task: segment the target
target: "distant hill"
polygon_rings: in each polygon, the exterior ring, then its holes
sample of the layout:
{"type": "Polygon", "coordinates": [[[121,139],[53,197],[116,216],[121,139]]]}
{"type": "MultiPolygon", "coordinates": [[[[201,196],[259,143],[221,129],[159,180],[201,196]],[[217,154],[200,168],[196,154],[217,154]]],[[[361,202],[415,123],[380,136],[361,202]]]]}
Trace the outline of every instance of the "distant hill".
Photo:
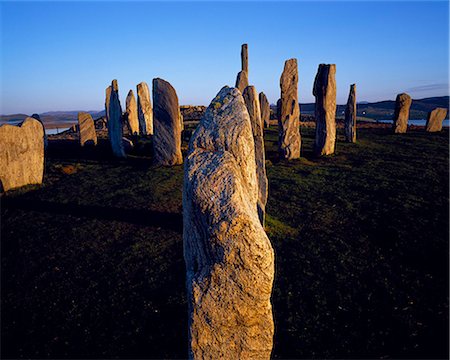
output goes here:
{"type": "MultiPolygon", "coordinates": [[[[379,120],[382,119],[392,119],[393,117],[395,105],[395,101],[387,100],[388,101],[383,101],[371,103],[367,102],[361,102],[357,104],[357,115],[379,120]]],[[[449,109],[449,96],[444,96],[440,97],[435,97],[420,99],[413,99],[410,111],[410,119],[426,119],[428,112],[438,107],[441,107],[449,109]]],[[[307,114],[313,114],[315,103],[306,103],[304,104],[300,104],[301,112],[307,114]]],[[[337,116],[343,115],[345,108],[345,104],[343,105],[337,105],[337,116]]],[[[449,114],[447,114],[448,119],[449,114]]]]}
{"type": "MultiPolygon", "coordinates": [[[[392,119],[395,105],[395,101],[389,100],[371,103],[364,101],[358,103],[357,108],[357,115],[377,120],[384,119],[392,119]]],[[[410,112],[410,119],[426,119],[428,112],[438,107],[449,108],[449,96],[444,96],[440,97],[435,97],[413,100],[410,112]]],[[[77,122],[77,115],[79,111],[50,111],[39,114],[46,127],[68,127],[77,122]]],[[[18,113],[20,114],[0,115],[0,124],[9,123],[16,123],[24,120],[29,115],[18,113]]],[[[305,115],[314,114],[314,103],[305,103],[300,105],[301,113],[305,115]]],[[[99,111],[92,110],[86,112],[90,113],[94,120],[106,115],[105,110],[99,111]]],[[[343,116],[345,108],[345,105],[337,105],[337,117],[343,116]]]]}

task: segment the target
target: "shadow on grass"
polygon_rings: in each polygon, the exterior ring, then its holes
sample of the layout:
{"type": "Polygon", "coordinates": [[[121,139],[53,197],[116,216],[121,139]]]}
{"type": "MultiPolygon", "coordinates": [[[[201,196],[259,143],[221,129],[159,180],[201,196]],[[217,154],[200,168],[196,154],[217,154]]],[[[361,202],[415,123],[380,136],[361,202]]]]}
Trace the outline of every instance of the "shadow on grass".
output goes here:
{"type": "Polygon", "coordinates": [[[163,228],[175,231],[182,234],[182,214],[178,213],[169,213],[156,211],[137,209],[126,209],[106,207],[91,205],[82,205],[70,203],[60,203],[31,199],[9,198],[5,198],[2,205],[10,209],[17,209],[50,213],[61,215],[69,215],[77,217],[85,217],[93,219],[128,222],[127,223],[163,228]]]}

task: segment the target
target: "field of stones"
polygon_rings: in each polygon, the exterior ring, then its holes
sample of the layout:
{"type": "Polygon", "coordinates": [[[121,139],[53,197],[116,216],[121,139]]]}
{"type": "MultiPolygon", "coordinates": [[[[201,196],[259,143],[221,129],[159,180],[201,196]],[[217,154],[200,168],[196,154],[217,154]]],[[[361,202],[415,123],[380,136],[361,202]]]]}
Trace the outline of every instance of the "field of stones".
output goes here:
{"type": "Polygon", "coordinates": [[[1,232],[2,358],[11,358],[317,358],[444,358],[448,356],[448,257],[449,207],[448,128],[441,128],[448,109],[438,108],[430,111],[426,127],[408,126],[411,97],[405,93],[397,96],[393,125],[356,123],[356,84],[351,84],[343,123],[336,123],[336,64],[320,64],[313,86],[316,103],[314,123],[302,122],[298,98],[298,60],[287,59],[280,80],[281,96],[274,113],[264,95],[248,82],[248,46],[244,44],[241,50],[242,67],[234,87],[223,87],[197,122],[183,120],[175,89],[160,77],[152,80],[153,109],[147,83],[137,84],[137,101],[130,89],[124,112],[120,104],[117,79],[106,89],[105,118],[93,120],[90,114],[79,112],[78,125],[60,135],[46,136],[39,115],[27,118],[21,126],[0,126],[1,232]]]}

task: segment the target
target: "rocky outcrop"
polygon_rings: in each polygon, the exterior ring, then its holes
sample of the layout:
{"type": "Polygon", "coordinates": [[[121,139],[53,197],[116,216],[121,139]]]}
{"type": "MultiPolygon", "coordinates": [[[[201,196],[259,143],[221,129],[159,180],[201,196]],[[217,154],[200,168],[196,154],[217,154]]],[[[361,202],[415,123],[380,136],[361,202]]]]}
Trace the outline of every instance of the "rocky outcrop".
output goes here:
{"type": "Polygon", "coordinates": [[[247,76],[249,71],[248,66],[248,44],[242,44],[241,49],[241,70],[246,72],[247,74],[247,76]]]}
{"type": "Polygon", "coordinates": [[[128,129],[131,135],[139,135],[138,109],[136,101],[134,94],[132,90],[130,90],[127,96],[126,101],[126,111],[125,116],[128,129]]]}
{"type": "Polygon", "coordinates": [[[328,155],[333,154],[335,150],[336,132],[336,121],[335,117],[336,111],[336,83],[335,78],[336,68],[335,64],[320,64],[318,70],[314,83],[313,94],[316,100],[315,105],[316,130],[314,146],[314,151],[316,155],[328,155]]]}
{"type": "Polygon", "coordinates": [[[442,126],[443,122],[446,117],[447,113],[447,109],[445,108],[437,108],[429,112],[427,119],[426,126],[426,131],[429,132],[438,132],[442,130],[442,126]]]}
{"type": "Polygon", "coordinates": [[[290,59],[285,62],[284,69],[280,79],[281,96],[280,109],[280,114],[278,126],[279,130],[279,152],[281,157],[288,160],[300,158],[301,139],[300,132],[300,110],[298,100],[298,70],[297,59],[290,59]]]}
{"type": "Polygon", "coordinates": [[[86,144],[91,145],[97,145],[97,137],[94,122],[90,114],[85,112],[78,112],[78,128],[80,145],[83,146],[86,144]]]}
{"type": "Polygon", "coordinates": [[[263,124],[261,116],[258,94],[254,86],[248,86],[244,91],[243,96],[250,118],[251,123],[255,148],[255,155],[258,190],[258,199],[257,204],[259,217],[262,225],[264,226],[265,218],[265,211],[268,195],[268,180],[266,175],[265,160],[264,137],[263,124]]]}
{"type": "Polygon", "coordinates": [[[257,197],[258,191],[252,130],[250,119],[240,92],[232,88],[224,87],[211,103],[191,139],[185,166],[183,197],[183,231],[184,251],[187,273],[187,289],[189,336],[189,357],[196,359],[270,359],[272,347],[274,327],[270,300],[274,275],[274,253],[269,240],[259,220],[257,210],[257,197]]]}
{"type": "Polygon", "coordinates": [[[152,104],[151,104],[149,88],[146,82],[142,82],[137,85],[137,100],[138,112],[139,130],[141,135],[153,135],[153,115],[152,104]]]}
{"type": "Polygon", "coordinates": [[[182,131],[178,98],[175,89],[166,81],[162,79],[156,78],[153,82],[154,128],[153,142],[154,158],[154,162],[159,165],[163,165],[168,166],[180,164],[183,162],[181,150],[181,131],[182,131]]]}
{"type": "Polygon", "coordinates": [[[357,85],[353,84],[350,86],[350,90],[346,107],[345,111],[344,128],[345,136],[345,140],[352,143],[356,142],[356,118],[357,114],[356,103],[356,86],[357,85]]]}
{"type": "Polygon", "coordinates": [[[265,128],[269,128],[270,124],[270,105],[266,96],[262,91],[260,94],[259,92],[259,101],[260,105],[261,117],[263,124],[265,128]]]}
{"type": "Polygon", "coordinates": [[[245,71],[240,71],[237,76],[235,88],[236,87],[241,93],[242,94],[244,90],[249,84],[248,77],[248,73],[245,71]]]}
{"type": "Polygon", "coordinates": [[[183,117],[184,121],[199,121],[202,117],[207,107],[203,106],[182,105],[181,107],[180,105],[180,110],[183,117]]]}
{"type": "Polygon", "coordinates": [[[393,133],[406,133],[407,129],[409,116],[409,112],[412,101],[411,97],[407,93],[397,94],[394,114],[393,129],[393,133]]]}
{"type": "Polygon", "coordinates": [[[32,184],[41,184],[43,180],[44,168],[44,128],[41,122],[28,116],[20,126],[6,125],[0,126],[0,186],[4,191],[32,184]]]}
{"type": "Polygon", "coordinates": [[[106,112],[108,119],[107,123],[108,127],[108,136],[114,156],[121,158],[126,157],[125,151],[123,145],[122,139],[123,135],[122,110],[119,99],[118,89],[118,85],[117,80],[113,80],[109,91],[110,97],[108,102],[108,107],[106,112]]]}

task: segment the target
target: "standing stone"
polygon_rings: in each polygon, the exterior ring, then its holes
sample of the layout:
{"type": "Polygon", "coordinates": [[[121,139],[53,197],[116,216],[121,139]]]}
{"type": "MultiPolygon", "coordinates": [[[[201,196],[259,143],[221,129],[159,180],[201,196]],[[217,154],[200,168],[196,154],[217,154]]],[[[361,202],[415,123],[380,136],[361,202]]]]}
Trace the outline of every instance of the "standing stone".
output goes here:
{"type": "Polygon", "coordinates": [[[393,125],[393,129],[394,133],[406,133],[407,129],[408,122],[409,116],[409,112],[412,101],[411,97],[407,93],[397,94],[395,108],[393,125]]]}
{"type": "Polygon", "coordinates": [[[314,148],[316,155],[328,155],[333,154],[335,150],[336,132],[336,121],[335,117],[336,111],[336,83],[335,78],[336,68],[335,64],[320,64],[315,79],[313,91],[316,100],[315,103],[315,110],[316,130],[314,148]]]}
{"type": "Polygon", "coordinates": [[[258,199],[257,204],[259,217],[262,225],[264,226],[265,218],[265,211],[268,195],[268,180],[266,175],[265,160],[264,140],[263,123],[261,118],[261,114],[258,94],[254,86],[249,86],[244,90],[243,97],[249,114],[252,127],[253,136],[255,147],[255,155],[258,190],[258,199]]]}
{"type": "Polygon", "coordinates": [[[276,108],[277,106],[276,113],[276,118],[280,124],[281,120],[281,99],[278,99],[277,101],[276,108]]]}
{"type": "Polygon", "coordinates": [[[265,94],[263,92],[259,93],[259,99],[261,115],[262,121],[265,128],[269,128],[270,124],[270,105],[265,94]]]}
{"type": "Polygon", "coordinates": [[[123,134],[122,113],[122,109],[120,104],[118,90],[118,85],[117,80],[113,80],[110,90],[110,95],[107,113],[108,121],[108,135],[112,150],[113,154],[117,157],[122,158],[126,157],[124,149],[122,140],[123,134]]]}
{"type": "Polygon", "coordinates": [[[426,131],[429,132],[438,132],[442,130],[442,127],[443,121],[446,117],[447,113],[447,109],[445,108],[437,108],[428,113],[428,115],[426,125],[426,131]]]}
{"type": "Polygon", "coordinates": [[[252,130],[250,119],[240,92],[236,89],[224,87],[211,103],[191,139],[185,166],[183,197],[183,225],[184,257],[186,262],[189,336],[189,357],[195,359],[270,359],[273,342],[274,326],[270,300],[274,276],[274,253],[270,242],[259,220],[257,210],[257,197],[258,191],[252,130]]]}
{"type": "Polygon", "coordinates": [[[130,90],[127,96],[126,101],[126,112],[125,116],[127,121],[127,124],[130,134],[135,135],[139,135],[139,129],[138,112],[136,100],[134,94],[132,90],[130,90]]]}
{"type": "Polygon", "coordinates": [[[243,70],[239,72],[237,76],[236,83],[235,87],[238,88],[241,93],[242,94],[245,89],[249,84],[248,77],[248,73],[245,71],[243,70]]]}
{"type": "Polygon", "coordinates": [[[110,86],[108,86],[105,91],[105,112],[106,122],[108,122],[109,118],[109,108],[110,100],[112,89],[112,87],[110,86]]]}
{"type": "Polygon", "coordinates": [[[181,128],[180,109],[176,92],[174,88],[166,81],[159,78],[153,79],[154,128],[153,144],[154,154],[154,160],[157,165],[174,165],[181,164],[183,161],[181,150],[181,128]]]}
{"type": "Polygon", "coordinates": [[[20,126],[8,125],[4,125],[0,126],[0,187],[4,191],[32,184],[41,184],[43,180],[44,166],[44,128],[41,122],[28,116],[20,126]]]}
{"type": "Polygon", "coordinates": [[[97,137],[94,122],[90,114],[85,112],[78,112],[78,126],[80,145],[83,146],[87,144],[97,145],[97,137]]]}
{"type": "Polygon", "coordinates": [[[356,85],[352,84],[350,87],[350,91],[345,111],[345,119],[344,124],[345,134],[345,138],[347,142],[352,142],[352,143],[356,142],[356,119],[357,113],[356,106],[356,85]]]}
{"type": "Polygon", "coordinates": [[[298,70],[297,59],[288,59],[285,63],[284,69],[280,79],[281,97],[279,125],[279,151],[281,157],[289,160],[294,159],[298,159],[300,156],[301,141],[300,128],[300,110],[298,100],[298,70]]]}
{"type": "Polygon", "coordinates": [[[45,131],[45,127],[39,115],[40,114],[34,113],[31,117],[39,121],[42,125],[44,129],[44,150],[46,150],[48,146],[48,139],[47,135],[45,131]]]}
{"type": "Polygon", "coordinates": [[[149,88],[146,82],[142,82],[137,85],[137,98],[138,108],[139,128],[141,135],[153,135],[153,115],[152,104],[151,104],[149,88]]]}
{"type": "Polygon", "coordinates": [[[249,71],[248,66],[248,44],[242,44],[241,49],[241,70],[246,72],[247,74],[247,76],[249,71]]]}

